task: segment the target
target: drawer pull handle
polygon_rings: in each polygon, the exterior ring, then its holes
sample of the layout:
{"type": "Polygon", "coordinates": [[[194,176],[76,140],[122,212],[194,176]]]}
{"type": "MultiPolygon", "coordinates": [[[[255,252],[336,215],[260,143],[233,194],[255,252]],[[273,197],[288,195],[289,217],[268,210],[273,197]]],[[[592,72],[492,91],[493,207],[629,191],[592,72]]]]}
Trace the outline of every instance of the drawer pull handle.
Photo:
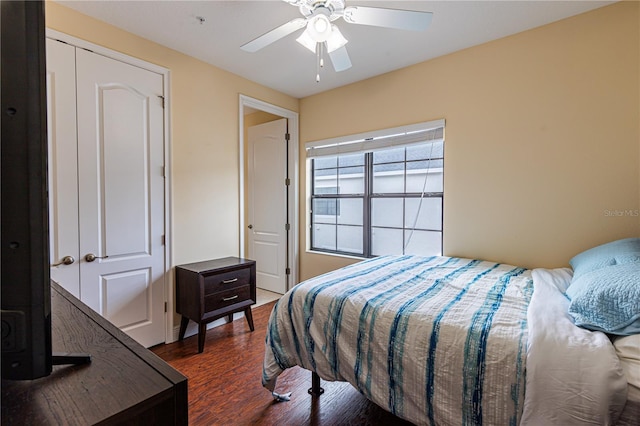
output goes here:
{"type": "Polygon", "coordinates": [[[222,283],[223,284],[228,284],[238,281],[238,278],[232,278],[234,279],[223,280],[222,283]]]}
{"type": "Polygon", "coordinates": [[[239,297],[237,296],[239,295],[233,295],[235,296],[224,298],[222,298],[222,301],[226,302],[227,301],[233,300],[239,297]]]}

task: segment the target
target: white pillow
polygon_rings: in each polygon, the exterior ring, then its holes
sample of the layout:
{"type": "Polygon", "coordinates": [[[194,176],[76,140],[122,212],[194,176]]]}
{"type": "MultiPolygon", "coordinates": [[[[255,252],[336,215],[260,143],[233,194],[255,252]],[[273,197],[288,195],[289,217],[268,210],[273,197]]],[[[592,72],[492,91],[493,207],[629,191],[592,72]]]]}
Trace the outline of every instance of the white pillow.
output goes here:
{"type": "Polygon", "coordinates": [[[629,385],[633,386],[640,389],[640,333],[628,336],[620,337],[614,340],[614,346],[623,368],[629,385]]]}

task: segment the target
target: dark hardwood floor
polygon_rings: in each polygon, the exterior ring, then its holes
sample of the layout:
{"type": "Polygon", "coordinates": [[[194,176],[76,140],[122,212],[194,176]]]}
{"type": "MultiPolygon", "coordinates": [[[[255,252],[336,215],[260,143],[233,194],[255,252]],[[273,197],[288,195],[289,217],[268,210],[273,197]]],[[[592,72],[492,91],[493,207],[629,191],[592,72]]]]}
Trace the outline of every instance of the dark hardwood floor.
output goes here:
{"type": "Polygon", "coordinates": [[[311,385],[311,373],[298,367],[287,370],[279,377],[277,391],[292,392],[291,401],[276,403],[269,392],[261,386],[262,364],[266,326],[274,302],[253,309],[255,331],[250,333],[245,318],[239,318],[231,323],[209,330],[207,334],[203,353],[197,353],[197,336],[191,336],[180,342],[153,347],[151,350],[183,374],[188,377],[189,399],[189,424],[194,425],[314,425],[322,426],[339,425],[389,425],[406,426],[411,424],[394,416],[366,399],[349,384],[321,381],[326,393],[318,397],[312,397],[306,392],[311,385]]]}

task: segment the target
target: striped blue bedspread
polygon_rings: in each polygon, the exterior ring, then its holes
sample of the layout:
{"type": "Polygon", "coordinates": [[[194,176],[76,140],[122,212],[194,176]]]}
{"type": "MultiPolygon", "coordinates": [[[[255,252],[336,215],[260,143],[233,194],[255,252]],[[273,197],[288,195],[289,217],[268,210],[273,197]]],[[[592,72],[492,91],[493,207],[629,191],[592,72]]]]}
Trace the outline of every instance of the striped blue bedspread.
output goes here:
{"type": "Polygon", "coordinates": [[[518,425],[524,403],[526,346],[527,342],[527,309],[533,290],[531,275],[527,269],[477,260],[443,257],[383,256],[358,263],[303,282],[284,295],[274,307],[268,324],[262,382],[271,392],[275,389],[277,377],[283,370],[296,365],[318,373],[321,378],[332,381],[348,381],[370,400],[398,416],[417,424],[460,425],[477,424],[500,425],[518,425]]]}

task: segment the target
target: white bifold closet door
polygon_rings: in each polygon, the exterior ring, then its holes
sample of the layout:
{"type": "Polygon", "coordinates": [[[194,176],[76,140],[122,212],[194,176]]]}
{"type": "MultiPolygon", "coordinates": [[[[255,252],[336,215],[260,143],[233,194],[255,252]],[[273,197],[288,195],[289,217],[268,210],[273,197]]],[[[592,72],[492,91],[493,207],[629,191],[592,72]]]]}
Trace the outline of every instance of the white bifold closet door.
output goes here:
{"type": "Polygon", "coordinates": [[[147,347],[165,341],[165,323],[164,170],[163,75],[54,40],[47,39],[47,81],[48,99],[50,219],[52,278],[90,307],[147,347]]]}

